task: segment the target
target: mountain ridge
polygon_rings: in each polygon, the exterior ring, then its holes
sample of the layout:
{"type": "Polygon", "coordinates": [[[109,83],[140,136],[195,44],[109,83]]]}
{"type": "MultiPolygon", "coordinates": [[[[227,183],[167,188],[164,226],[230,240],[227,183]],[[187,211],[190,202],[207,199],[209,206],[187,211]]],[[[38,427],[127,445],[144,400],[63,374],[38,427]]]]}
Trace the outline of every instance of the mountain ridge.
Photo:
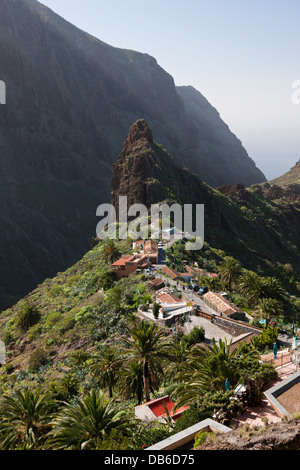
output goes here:
{"type": "Polygon", "coordinates": [[[292,168],[282,175],[272,180],[268,181],[269,184],[284,187],[288,187],[292,189],[295,189],[300,195],[300,159],[292,168]]]}

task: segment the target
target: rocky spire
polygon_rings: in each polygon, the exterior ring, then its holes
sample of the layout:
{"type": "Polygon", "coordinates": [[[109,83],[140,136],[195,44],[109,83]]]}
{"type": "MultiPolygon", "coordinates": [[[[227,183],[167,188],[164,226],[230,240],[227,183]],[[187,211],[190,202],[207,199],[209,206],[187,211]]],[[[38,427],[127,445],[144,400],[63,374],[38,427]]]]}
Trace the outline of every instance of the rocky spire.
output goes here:
{"type": "Polygon", "coordinates": [[[140,119],[131,126],[128,137],[125,142],[121,154],[121,158],[128,155],[132,153],[132,149],[136,146],[137,142],[147,144],[153,145],[153,137],[152,132],[147,123],[144,119],[140,119]]]}

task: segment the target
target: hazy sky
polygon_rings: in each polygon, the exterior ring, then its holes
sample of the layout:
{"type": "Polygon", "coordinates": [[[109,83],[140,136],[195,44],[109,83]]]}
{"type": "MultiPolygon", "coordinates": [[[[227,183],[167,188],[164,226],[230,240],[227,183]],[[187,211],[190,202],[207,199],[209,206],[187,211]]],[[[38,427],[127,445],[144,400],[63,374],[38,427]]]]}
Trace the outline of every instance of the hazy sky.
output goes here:
{"type": "Polygon", "coordinates": [[[152,55],[163,68],[173,76],[176,85],[191,85],[201,92],[219,112],[222,118],[242,142],[249,155],[269,179],[279,176],[289,170],[300,157],[300,104],[292,103],[292,83],[300,79],[300,0],[153,0],[149,2],[141,0],[44,0],[41,2],[72,23],[112,46],[131,49],[152,55]]]}

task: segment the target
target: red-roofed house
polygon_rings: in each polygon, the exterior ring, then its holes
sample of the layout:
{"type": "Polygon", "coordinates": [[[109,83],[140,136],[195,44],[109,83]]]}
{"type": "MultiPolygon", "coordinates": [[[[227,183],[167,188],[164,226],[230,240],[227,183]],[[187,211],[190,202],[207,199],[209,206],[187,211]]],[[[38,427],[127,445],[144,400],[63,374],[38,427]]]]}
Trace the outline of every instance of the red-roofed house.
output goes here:
{"type": "Polygon", "coordinates": [[[197,267],[193,267],[187,266],[186,268],[187,272],[195,274],[194,275],[194,276],[198,275],[202,277],[210,277],[219,278],[218,274],[217,273],[213,273],[205,271],[204,270],[197,267]]]}
{"type": "Polygon", "coordinates": [[[189,272],[185,272],[183,273],[179,273],[182,278],[183,281],[187,283],[190,283],[191,281],[194,277],[195,276],[191,273],[189,272]]]}
{"type": "Polygon", "coordinates": [[[135,407],[135,413],[136,417],[144,421],[152,421],[156,420],[164,422],[168,414],[174,423],[177,420],[189,406],[182,407],[174,411],[175,405],[168,395],[164,397],[150,401],[139,406],[135,407]]]}
{"type": "Polygon", "coordinates": [[[211,308],[218,313],[223,315],[228,316],[238,313],[244,313],[243,311],[236,306],[230,302],[222,295],[218,293],[212,292],[211,291],[203,295],[203,301],[211,308]]]}
{"type": "Polygon", "coordinates": [[[148,240],[140,240],[133,242],[133,249],[137,249],[139,250],[141,254],[143,254],[147,255],[152,264],[157,264],[158,258],[158,245],[156,240],[150,239],[148,240]]]}
{"type": "Polygon", "coordinates": [[[137,271],[137,269],[144,269],[151,265],[148,256],[139,254],[134,255],[124,255],[117,261],[112,264],[111,267],[115,272],[118,279],[123,277],[127,277],[137,271]]]}
{"type": "Polygon", "coordinates": [[[163,274],[169,277],[173,280],[178,281],[176,280],[182,281],[184,280],[180,273],[179,273],[174,269],[167,267],[169,266],[164,266],[161,271],[162,271],[163,274]]]}
{"type": "Polygon", "coordinates": [[[172,312],[176,310],[183,309],[187,307],[187,303],[183,300],[176,296],[172,294],[164,292],[161,292],[157,297],[157,302],[160,303],[161,307],[162,316],[164,317],[167,314],[172,312]]]}

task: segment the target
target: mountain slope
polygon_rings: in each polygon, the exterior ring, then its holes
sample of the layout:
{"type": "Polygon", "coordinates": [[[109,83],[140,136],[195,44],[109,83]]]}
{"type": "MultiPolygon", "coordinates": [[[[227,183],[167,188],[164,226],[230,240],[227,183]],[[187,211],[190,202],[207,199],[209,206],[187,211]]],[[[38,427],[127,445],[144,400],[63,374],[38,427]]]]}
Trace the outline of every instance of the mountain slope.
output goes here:
{"type": "Polygon", "coordinates": [[[224,127],[217,146],[213,135],[218,132],[220,122],[206,124],[207,104],[198,100],[192,111],[183,91],[175,87],[173,78],[158,65],[155,59],[146,54],[114,48],[78,29],[35,0],[0,0],[0,60],[1,80],[6,81],[7,105],[0,108],[0,222],[3,229],[0,234],[0,306],[8,305],[44,279],[69,266],[79,259],[88,248],[90,238],[95,235],[97,205],[109,200],[111,168],[132,123],[142,117],[146,118],[152,128],[156,141],[161,142],[173,155],[179,166],[186,166],[200,174],[201,179],[212,185],[241,182],[247,185],[265,180],[236,138],[230,151],[222,152],[227,139],[233,139],[230,131],[224,127]]]}
{"type": "Polygon", "coordinates": [[[298,184],[298,192],[300,192],[300,159],[290,170],[283,175],[273,180],[269,181],[269,183],[275,185],[283,187],[287,187],[287,186],[296,188],[298,184]]]}

